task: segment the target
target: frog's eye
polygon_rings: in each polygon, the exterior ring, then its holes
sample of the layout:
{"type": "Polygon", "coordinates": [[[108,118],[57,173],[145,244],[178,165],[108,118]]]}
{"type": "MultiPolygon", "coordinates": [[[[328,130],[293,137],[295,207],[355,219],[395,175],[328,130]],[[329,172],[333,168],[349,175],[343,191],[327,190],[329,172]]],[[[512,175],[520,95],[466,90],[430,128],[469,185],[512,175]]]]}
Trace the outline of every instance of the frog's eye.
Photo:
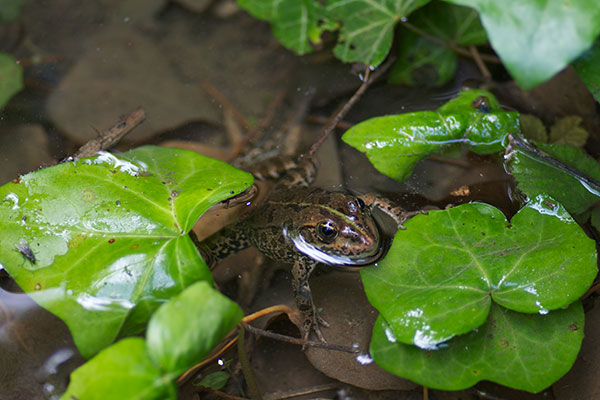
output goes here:
{"type": "Polygon", "coordinates": [[[320,239],[325,242],[328,243],[332,242],[338,235],[338,229],[335,223],[330,220],[319,222],[316,226],[316,231],[319,238],[320,239]]]}
{"type": "Polygon", "coordinates": [[[359,204],[360,209],[364,211],[365,207],[366,207],[365,203],[361,198],[357,198],[358,206],[359,204]]]}

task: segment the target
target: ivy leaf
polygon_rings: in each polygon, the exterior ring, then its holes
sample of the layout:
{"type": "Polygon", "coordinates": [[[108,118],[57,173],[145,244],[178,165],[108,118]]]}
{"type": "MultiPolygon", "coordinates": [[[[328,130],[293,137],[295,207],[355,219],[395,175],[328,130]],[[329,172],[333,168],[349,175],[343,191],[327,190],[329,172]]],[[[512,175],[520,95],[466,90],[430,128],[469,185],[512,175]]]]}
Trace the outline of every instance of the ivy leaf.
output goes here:
{"type": "Polygon", "coordinates": [[[173,380],[175,376],[165,378],[159,368],[155,366],[146,351],[146,345],[144,340],[140,338],[126,338],[100,352],[92,359],[77,369],[72,373],[68,389],[60,399],[65,400],[79,399],[94,400],[115,399],[130,400],[177,400],[177,388],[173,380]]]}
{"type": "Polygon", "coordinates": [[[503,149],[502,141],[507,133],[519,131],[518,113],[503,111],[494,97],[488,92],[480,90],[468,90],[460,93],[457,98],[440,107],[437,112],[425,111],[372,118],[355,125],[342,136],[343,141],[360,151],[365,153],[377,170],[390,177],[400,181],[408,177],[416,163],[430,154],[444,150],[453,144],[462,143],[469,145],[471,150],[483,154],[498,152],[503,149]]]}
{"type": "Polygon", "coordinates": [[[251,14],[257,18],[265,20],[271,23],[274,36],[278,39],[283,46],[294,51],[299,54],[306,54],[313,50],[311,43],[320,44],[320,37],[323,31],[332,28],[328,22],[325,9],[318,1],[312,0],[238,0],[239,6],[246,10],[251,14]]]}
{"type": "Polygon", "coordinates": [[[600,100],[600,42],[596,41],[593,47],[586,52],[572,64],[579,76],[585,84],[598,103],[600,100]]]}
{"type": "Polygon", "coordinates": [[[23,89],[23,72],[21,66],[17,64],[17,60],[11,55],[4,53],[0,53],[0,107],[3,107],[13,95],[17,93],[23,89]]]}
{"type": "Polygon", "coordinates": [[[545,196],[538,196],[524,207],[508,222],[501,211],[488,204],[472,203],[441,211],[432,211],[427,215],[418,215],[406,223],[406,230],[397,232],[387,257],[377,265],[380,267],[361,270],[366,293],[370,301],[392,327],[398,341],[429,350],[457,335],[464,334],[482,325],[488,316],[492,301],[514,311],[544,314],[572,303],[588,289],[597,273],[595,242],[588,237],[560,204],[545,196]]]}
{"type": "Polygon", "coordinates": [[[116,156],[105,152],[99,156],[66,163],[25,175],[0,188],[0,263],[32,298],[66,322],[81,353],[88,357],[110,344],[117,336],[141,332],[151,313],[162,303],[197,280],[213,281],[210,272],[187,234],[201,214],[212,205],[242,191],[252,183],[251,175],[221,162],[185,150],[146,146],[116,156]]]}
{"type": "Polygon", "coordinates": [[[487,39],[478,17],[477,12],[470,8],[457,6],[441,2],[432,2],[412,14],[409,20],[410,24],[429,36],[418,34],[407,28],[402,28],[399,34],[398,53],[398,58],[390,70],[389,79],[392,83],[418,84],[434,86],[440,86],[449,81],[454,74],[457,63],[457,56],[449,46],[456,45],[478,45],[486,43],[487,39]],[[433,37],[440,41],[434,41],[433,37]]]}
{"type": "MultiPolygon", "coordinates": [[[[524,152],[516,147],[507,162],[508,169],[517,181],[517,187],[530,198],[534,198],[542,193],[546,193],[559,202],[573,215],[581,214],[599,200],[598,194],[591,190],[589,186],[574,176],[524,152]]],[[[540,150],[591,177],[600,180],[600,166],[597,161],[585,154],[581,150],[568,146],[562,145],[537,143],[540,150]]]]}
{"type": "Polygon", "coordinates": [[[197,282],[160,307],[150,320],[146,341],[140,338],[126,338],[102,351],[92,359],[72,373],[70,385],[62,399],[120,399],[124,400],[155,399],[176,399],[175,378],[205,357],[241,319],[243,314],[239,306],[215,290],[207,282],[197,282]]]}
{"type": "Polygon", "coordinates": [[[385,58],[391,48],[395,27],[398,22],[423,5],[427,4],[431,0],[329,0],[327,4],[327,9],[333,19],[338,20],[341,24],[339,43],[334,49],[334,55],[344,62],[359,62],[373,66],[379,65],[385,58]]]}
{"type": "Polygon", "coordinates": [[[427,387],[444,390],[461,390],[472,386],[483,379],[517,389],[536,393],[551,385],[570,369],[575,360],[583,339],[584,313],[580,302],[576,302],[565,309],[557,310],[543,316],[517,313],[493,304],[486,323],[474,331],[462,336],[457,337],[448,342],[446,347],[433,351],[427,351],[395,341],[394,332],[381,316],[376,322],[369,352],[377,364],[389,372],[411,380],[427,387]]]}
{"type": "Polygon", "coordinates": [[[239,306],[212,288],[205,282],[198,282],[187,289],[178,296],[162,306],[155,312],[148,325],[147,338],[149,353],[155,364],[160,365],[162,370],[179,374],[190,368],[206,356],[243,317],[243,313],[239,306]]]}
{"type": "Polygon", "coordinates": [[[491,44],[511,74],[522,88],[528,90],[552,77],[590,47],[600,32],[600,8],[595,0],[573,0],[569,1],[533,0],[506,3],[495,0],[445,0],[455,4],[472,7],[479,12],[482,23],[486,30],[491,44]]]}

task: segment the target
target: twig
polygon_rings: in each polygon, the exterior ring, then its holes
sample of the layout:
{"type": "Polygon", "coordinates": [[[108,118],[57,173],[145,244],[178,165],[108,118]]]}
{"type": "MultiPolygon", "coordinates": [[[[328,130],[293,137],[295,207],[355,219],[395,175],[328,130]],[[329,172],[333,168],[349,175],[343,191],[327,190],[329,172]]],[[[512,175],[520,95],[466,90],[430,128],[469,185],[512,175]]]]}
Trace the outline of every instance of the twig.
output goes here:
{"type": "Polygon", "coordinates": [[[479,69],[483,76],[487,81],[491,80],[491,74],[481,57],[481,55],[477,49],[477,47],[473,45],[472,44],[469,48],[469,49],[474,60],[479,69]]]}
{"type": "Polygon", "coordinates": [[[257,335],[270,338],[276,340],[282,341],[288,343],[319,348],[350,353],[359,353],[361,350],[354,348],[340,345],[330,344],[319,342],[306,341],[302,339],[280,334],[254,327],[252,325],[244,323],[243,325],[245,326],[247,330],[257,335]]]}
{"type": "MultiPolygon", "coordinates": [[[[312,115],[308,115],[306,119],[307,121],[308,122],[316,124],[323,125],[327,123],[329,119],[321,116],[312,115]]],[[[335,128],[337,129],[346,130],[350,129],[353,125],[353,124],[343,121],[339,121],[336,126],[335,128]]]]}
{"type": "Polygon", "coordinates": [[[268,396],[265,396],[265,399],[270,400],[281,400],[288,399],[301,396],[313,395],[316,393],[322,392],[330,390],[334,390],[339,388],[339,384],[335,383],[326,384],[315,386],[308,389],[299,390],[291,392],[276,392],[272,393],[268,396]]]}
{"type": "MultiPolygon", "coordinates": [[[[470,51],[461,47],[448,43],[443,40],[439,38],[429,34],[413,25],[408,22],[404,21],[402,23],[404,27],[433,42],[439,44],[452,50],[461,55],[468,57],[473,57],[470,51]]],[[[484,54],[480,54],[481,59],[491,63],[501,64],[503,62],[497,57],[492,55],[484,54]]]]}
{"type": "Polygon", "coordinates": [[[121,118],[121,120],[108,130],[102,133],[96,138],[89,141],[79,148],[79,150],[71,157],[77,158],[93,156],[99,151],[105,150],[111,147],[142,122],[145,118],[145,114],[144,110],[140,108],[121,118]]]}

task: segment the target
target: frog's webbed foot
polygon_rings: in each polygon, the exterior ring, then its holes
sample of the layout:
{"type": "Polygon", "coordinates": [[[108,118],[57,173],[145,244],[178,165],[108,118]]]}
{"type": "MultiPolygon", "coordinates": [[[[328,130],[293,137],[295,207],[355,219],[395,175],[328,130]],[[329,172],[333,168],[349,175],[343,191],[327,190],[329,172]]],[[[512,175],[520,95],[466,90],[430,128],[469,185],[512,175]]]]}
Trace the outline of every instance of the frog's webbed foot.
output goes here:
{"type": "MultiPolygon", "coordinates": [[[[320,326],[323,326],[327,328],[330,326],[328,322],[323,319],[317,312],[316,310],[313,310],[312,316],[305,314],[304,313],[305,317],[303,325],[303,341],[308,342],[311,331],[314,331],[318,339],[323,343],[327,342],[320,330],[320,326]]],[[[303,344],[303,351],[307,345],[303,344]]]]}

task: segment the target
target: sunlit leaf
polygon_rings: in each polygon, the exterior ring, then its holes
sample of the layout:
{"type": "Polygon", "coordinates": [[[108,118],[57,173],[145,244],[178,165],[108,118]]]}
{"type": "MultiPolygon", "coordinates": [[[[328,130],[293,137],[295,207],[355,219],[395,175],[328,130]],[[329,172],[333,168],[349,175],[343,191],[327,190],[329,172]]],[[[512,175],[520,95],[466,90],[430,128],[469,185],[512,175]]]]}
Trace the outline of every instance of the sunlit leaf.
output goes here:
{"type": "Polygon", "coordinates": [[[392,327],[398,341],[429,349],[457,335],[464,334],[482,325],[487,318],[492,302],[518,312],[544,314],[572,303],[588,289],[597,274],[595,242],[588,237],[561,205],[549,198],[540,196],[527,203],[508,223],[502,212],[490,205],[479,203],[466,204],[446,210],[432,211],[427,215],[417,215],[405,224],[407,229],[399,231],[386,258],[378,263],[378,268],[368,268],[361,271],[367,297],[392,327]]]}
{"type": "Polygon", "coordinates": [[[147,335],[148,350],[151,357],[162,370],[181,373],[190,368],[206,356],[241,319],[244,315],[239,306],[212,288],[205,282],[198,282],[188,288],[178,296],[162,306],[155,312],[148,326],[147,335]]]}
{"type": "MultiPolygon", "coordinates": [[[[599,200],[600,196],[584,181],[575,176],[525,152],[516,147],[507,162],[508,169],[517,181],[517,187],[531,199],[542,193],[546,193],[558,201],[573,215],[581,214],[599,200]]],[[[538,143],[538,147],[547,154],[569,165],[584,174],[600,181],[600,164],[592,158],[584,154],[581,150],[566,145],[553,145],[538,143]]]]}
{"type": "Polygon", "coordinates": [[[390,372],[418,383],[427,387],[444,390],[459,390],[467,388],[482,380],[492,381],[510,387],[531,392],[538,392],[548,387],[566,373],[571,367],[575,360],[583,339],[584,313],[580,302],[576,302],[565,309],[553,311],[546,315],[523,314],[511,311],[493,304],[488,318],[484,325],[474,331],[450,340],[443,349],[429,351],[423,350],[411,345],[396,342],[393,330],[380,315],[375,325],[370,349],[370,353],[378,365],[390,372]]]}
{"type": "Polygon", "coordinates": [[[342,138],[345,142],[360,151],[365,153],[371,162],[379,171],[388,176],[401,181],[409,176],[415,163],[432,153],[441,151],[454,144],[460,143],[467,144],[471,150],[483,154],[495,153],[503,150],[502,141],[506,134],[519,132],[518,113],[503,111],[494,97],[488,92],[480,90],[469,90],[460,93],[457,98],[445,104],[436,111],[425,111],[371,118],[354,126],[345,133],[342,138]]]}
{"type": "Polygon", "coordinates": [[[153,364],[146,351],[146,345],[144,340],[140,338],[127,338],[107,348],[72,373],[68,389],[61,399],[66,400],[80,399],[84,400],[104,400],[109,399],[132,400],[177,400],[177,389],[173,380],[175,376],[164,376],[163,372],[153,364]]]}
{"type": "Polygon", "coordinates": [[[187,234],[201,214],[213,204],[242,191],[252,183],[251,175],[218,161],[184,150],[145,146],[117,156],[107,153],[95,157],[62,164],[25,175],[0,188],[0,262],[22,288],[41,305],[57,315],[66,322],[81,353],[89,357],[112,342],[119,335],[140,332],[156,307],[194,282],[200,280],[213,281],[210,272],[187,234]]]}

